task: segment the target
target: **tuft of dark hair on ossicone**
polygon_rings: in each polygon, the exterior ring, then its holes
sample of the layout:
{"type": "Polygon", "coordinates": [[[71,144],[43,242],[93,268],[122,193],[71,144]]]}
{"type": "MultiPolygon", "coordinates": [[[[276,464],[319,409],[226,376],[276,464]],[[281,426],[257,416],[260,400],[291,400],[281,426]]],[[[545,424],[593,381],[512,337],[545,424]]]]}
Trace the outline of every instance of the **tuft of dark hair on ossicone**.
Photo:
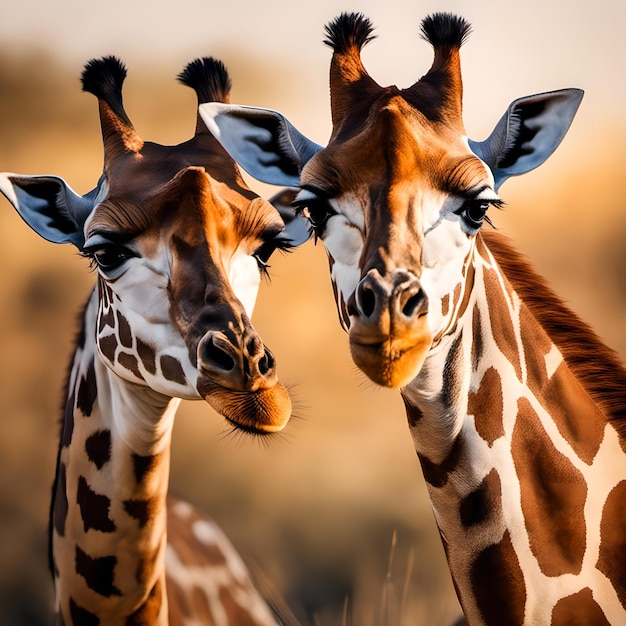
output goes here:
{"type": "Polygon", "coordinates": [[[83,91],[93,94],[99,99],[107,103],[110,108],[121,118],[131,124],[123,108],[122,93],[122,87],[127,73],[125,65],[116,56],[107,56],[100,59],[92,59],[86,63],[81,76],[82,87],[83,91]]]}
{"type": "Polygon", "coordinates": [[[360,13],[343,13],[325,26],[326,39],[324,39],[324,43],[332,48],[335,53],[342,54],[354,48],[360,51],[365,45],[375,38],[373,25],[369,18],[360,13]]]}
{"type": "Polygon", "coordinates": [[[421,26],[421,36],[434,47],[452,47],[459,48],[464,44],[471,32],[471,24],[462,17],[449,13],[434,13],[423,20],[421,26]]]}
{"type": "Polygon", "coordinates": [[[190,62],[177,77],[180,83],[192,88],[196,92],[199,104],[210,102],[227,102],[231,88],[231,80],[225,65],[219,60],[212,57],[203,57],[190,62]]]}

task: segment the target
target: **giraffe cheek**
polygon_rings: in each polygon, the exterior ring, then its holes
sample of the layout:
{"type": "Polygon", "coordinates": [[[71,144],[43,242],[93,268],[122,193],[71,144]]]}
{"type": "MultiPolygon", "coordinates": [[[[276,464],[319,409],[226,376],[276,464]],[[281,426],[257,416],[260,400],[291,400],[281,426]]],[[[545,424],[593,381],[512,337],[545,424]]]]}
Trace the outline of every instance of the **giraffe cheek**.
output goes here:
{"type": "Polygon", "coordinates": [[[229,278],[233,291],[242,304],[248,316],[251,316],[255,305],[259,289],[261,279],[257,262],[253,257],[243,254],[239,254],[232,260],[229,274],[229,278]]]}

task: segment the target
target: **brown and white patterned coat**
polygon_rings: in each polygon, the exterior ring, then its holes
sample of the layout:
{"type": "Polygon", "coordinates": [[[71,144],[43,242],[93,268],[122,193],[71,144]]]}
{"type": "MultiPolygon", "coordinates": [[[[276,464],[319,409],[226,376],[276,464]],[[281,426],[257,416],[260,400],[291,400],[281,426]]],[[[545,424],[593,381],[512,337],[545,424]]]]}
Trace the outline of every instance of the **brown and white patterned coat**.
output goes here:
{"type": "MultiPolygon", "coordinates": [[[[55,582],[58,623],[67,625],[174,624],[277,624],[272,611],[253,586],[244,564],[217,526],[186,503],[167,499],[173,421],[180,398],[204,399],[237,428],[260,434],[281,430],[292,414],[287,390],[278,382],[274,359],[249,321],[265,262],[274,249],[293,244],[278,211],[247,188],[236,165],[198,118],[195,137],[175,147],[144,142],[136,133],[122,105],[122,85],[127,71],[117,59],[109,57],[87,63],[82,78],[84,89],[98,97],[104,145],[104,171],[96,189],[84,196],[76,195],[63,180],[53,176],[0,175],[0,189],[35,232],[56,243],[70,242],[93,261],[97,285],[87,303],[68,381],[50,520],[50,560],[55,582]]],[[[178,78],[196,91],[199,102],[227,101],[231,82],[222,63],[208,57],[189,64],[178,78]]]]}
{"type": "Polygon", "coordinates": [[[200,112],[226,148],[250,173],[267,182],[301,187],[294,203],[328,250],[340,319],[348,330],[353,360],[376,384],[399,388],[406,407],[410,431],[421,465],[459,599],[469,624],[618,624],[626,622],[626,371],[590,329],[573,315],[502,236],[483,227],[489,209],[502,203],[497,193],[504,179],[536,168],[556,149],[575,115],[583,92],[569,89],[515,100],[486,142],[468,140],[462,122],[462,87],[459,50],[470,29],[466,21],[450,14],[434,14],[422,23],[423,36],[434,46],[435,58],[430,71],[409,89],[382,88],[365,72],[359,50],[372,38],[371,22],[359,14],[343,15],[327,27],[328,41],[334,51],[330,73],[333,133],[325,149],[309,141],[277,112],[229,105],[203,105],[200,112]],[[267,152],[276,156],[269,169],[267,152]]]}

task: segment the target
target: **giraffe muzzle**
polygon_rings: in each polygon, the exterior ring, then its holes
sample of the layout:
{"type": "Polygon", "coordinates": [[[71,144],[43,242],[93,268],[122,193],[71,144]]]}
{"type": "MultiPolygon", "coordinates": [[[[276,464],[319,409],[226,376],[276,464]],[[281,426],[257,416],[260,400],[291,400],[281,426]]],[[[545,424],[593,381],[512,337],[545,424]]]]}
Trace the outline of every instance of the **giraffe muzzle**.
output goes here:
{"type": "Polygon", "coordinates": [[[198,347],[198,361],[199,369],[202,374],[211,378],[218,384],[230,389],[241,391],[254,391],[274,386],[277,381],[276,369],[274,356],[255,333],[247,333],[234,335],[231,340],[225,332],[217,331],[208,331],[200,341],[198,347]]]}
{"type": "Polygon", "coordinates": [[[416,276],[405,270],[396,270],[383,276],[377,269],[371,269],[358,285],[348,304],[348,311],[350,315],[350,347],[354,362],[373,382],[388,387],[401,387],[409,383],[419,372],[432,342],[432,334],[427,322],[428,298],[416,276]]]}
{"type": "Polygon", "coordinates": [[[291,415],[291,401],[287,390],[278,380],[274,356],[255,332],[248,329],[241,333],[214,331],[208,331],[200,341],[197,348],[199,377],[197,387],[200,394],[212,407],[226,418],[236,428],[255,434],[269,434],[283,429],[291,415]]]}

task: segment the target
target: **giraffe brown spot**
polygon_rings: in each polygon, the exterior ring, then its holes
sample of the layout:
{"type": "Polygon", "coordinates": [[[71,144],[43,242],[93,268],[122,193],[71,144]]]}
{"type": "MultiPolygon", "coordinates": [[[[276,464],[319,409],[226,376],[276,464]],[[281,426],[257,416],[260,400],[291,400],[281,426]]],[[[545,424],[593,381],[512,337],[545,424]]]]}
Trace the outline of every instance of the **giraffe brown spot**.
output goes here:
{"type": "Polygon", "coordinates": [[[54,527],[59,536],[65,536],[65,526],[68,510],[68,502],[66,490],[66,469],[64,463],[59,463],[54,489],[54,499],[53,522],[54,527]]]}
{"type": "Polygon", "coordinates": [[[197,539],[191,532],[191,524],[187,525],[181,525],[180,521],[175,525],[183,531],[187,536],[183,538],[180,534],[176,537],[169,536],[168,539],[175,549],[183,564],[188,567],[201,567],[210,564],[213,566],[222,566],[227,563],[226,557],[218,544],[202,542],[197,539]]]}
{"type": "Polygon", "coordinates": [[[199,623],[206,624],[210,626],[214,626],[215,622],[210,606],[210,603],[203,589],[199,588],[198,586],[194,586],[191,593],[193,608],[193,616],[199,623]]]}
{"type": "Polygon", "coordinates": [[[521,397],[518,401],[518,412],[511,442],[512,455],[521,490],[521,504],[531,548],[543,573],[548,576],[580,573],[586,545],[586,526],[584,514],[587,486],[583,476],[562,453],[557,450],[545,431],[539,417],[526,399],[521,397]]]}
{"type": "Polygon", "coordinates": [[[449,475],[456,469],[462,457],[463,446],[462,439],[463,437],[462,432],[456,439],[452,446],[445,460],[440,463],[435,463],[431,461],[426,457],[418,453],[418,457],[420,462],[425,480],[434,487],[438,488],[442,487],[447,483],[449,475]]]}
{"type": "Polygon", "coordinates": [[[160,579],[156,581],[143,605],[130,615],[126,620],[126,626],[151,626],[157,622],[162,603],[162,592],[160,579]]]}
{"type": "Polygon", "coordinates": [[[475,277],[475,269],[473,264],[467,265],[467,270],[465,284],[465,288],[463,294],[463,299],[458,309],[457,315],[457,319],[459,319],[465,315],[473,289],[475,277]]]}
{"type": "Polygon", "coordinates": [[[116,531],[116,526],[109,516],[110,503],[110,499],[106,496],[98,494],[91,489],[83,476],[80,476],[78,481],[77,500],[80,510],[85,532],[91,529],[109,533],[116,531]]]}
{"type": "Polygon", "coordinates": [[[471,357],[472,371],[475,372],[478,368],[480,362],[482,358],[484,349],[484,343],[480,310],[477,303],[474,306],[472,317],[472,336],[471,357]]]}
{"type": "Polygon", "coordinates": [[[152,517],[156,508],[158,508],[158,503],[151,500],[146,500],[130,499],[123,502],[124,509],[128,515],[132,517],[138,521],[140,527],[144,527],[152,517]]]}
{"type": "Polygon", "coordinates": [[[137,344],[137,351],[142,362],[145,368],[150,374],[154,375],[156,371],[156,353],[153,347],[148,344],[137,338],[136,342],[137,344]]]}
{"type": "Polygon", "coordinates": [[[547,383],[540,398],[541,402],[553,419],[561,434],[569,443],[579,458],[588,464],[592,463],[603,441],[606,420],[602,413],[563,362],[547,383]]]}
{"type": "Polygon", "coordinates": [[[442,316],[444,317],[449,313],[450,299],[450,298],[449,294],[445,294],[442,299],[441,301],[442,311],[442,316]]]}
{"type": "Polygon", "coordinates": [[[530,390],[538,397],[548,380],[545,357],[549,354],[553,346],[552,342],[548,336],[532,315],[526,304],[522,304],[520,311],[520,332],[527,373],[527,384],[530,390]]]}
{"type": "Polygon", "coordinates": [[[411,404],[409,402],[404,396],[401,396],[404,402],[409,427],[415,427],[420,422],[423,417],[423,413],[418,407],[411,404]]]}
{"type": "Polygon", "coordinates": [[[112,329],[115,329],[115,319],[114,312],[112,307],[106,303],[104,303],[100,311],[98,330],[100,335],[107,326],[112,329]]]}
{"type": "Polygon", "coordinates": [[[113,585],[114,575],[114,570],[117,564],[117,560],[115,556],[93,558],[88,555],[76,545],[75,562],[76,572],[84,578],[88,587],[103,597],[120,596],[122,592],[113,585]]]}
{"type": "Polygon", "coordinates": [[[118,343],[116,338],[114,334],[111,334],[104,337],[99,337],[98,342],[99,347],[101,352],[111,363],[115,363],[115,356],[118,343]]]}
{"type": "MultiPolygon", "coordinates": [[[[476,250],[481,258],[485,260],[488,264],[490,262],[489,257],[489,251],[484,240],[485,234],[486,234],[484,230],[480,230],[478,234],[475,239],[475,244],[476,250]]],[[[487,235],[489,234],[487,231],[487,235]]]]}
{"type": "Polygon", "coordinates": [[[485,267],[484,272],[484,280],[485,290],[489,304],[492,335],[499,349],[508,361],[512,364],[520,381],[522,376],[518,345],[516,340],[512,318],[512,309],[507,295],[499,281],[496,271],[485,267]]]}
{"type": "Polygon", "coordinates": [[[136,482],[139,484],[143,483],[148,474],[153,470],[157,462],[158,455],[141,456],[133,453],[132,456],[133,470],[136,482]]]}
{"type": "Polygon", "coordinates": [[[75,626],[99,626],[100,622],[99,618],[95,615],[87,610],[78,606],[74,600],[71,597],[69,601],[71,622],[75,626]]]}
{"type": "Polygon", "coordinates": [[[88,458],[95,464],[99,471],[111,458],[111,434],[109,430],[99,430],[88,437],[85,443],[85,447],[88,458]]]}
{"type": "Polygon", "coordinates": [[[182,385],[186,385],[186,378],[180,362],[175,358],[169,355],[163,355],[160,359],[161,370],[165,378],[171,381],[182,385]]]}
{"type": "Polygon", "coordinates": [[[99,294],[100,299],[105,306],[109,308],[112,301],[113,297],[112,291],[108,284],[99,276],[98,284],[99,294]]]}
{"type": "Polygon", "coordinates": [[[466,496],[461,500],[459,510],[462,526],[467,529],[483,522],[493,516],[498,515],[501,511],[501,483],[500,478],[496,470],[492,469],[490,473],[485,477],[477,489],[466,496]]]}
{"type": "Polygon", "coordinates": [[[459,334],[453,342],[448,353],[444,367],[442,387],[440,394],[441,401],[446,408],[451,408],[453,404],[460,394],[461,380],[460,371],[461,373],[461,363],[463,356],[462,334],[459,334]]]}
{"type": "Polygon", "coordinates": [[[524,620],[526,596],[526,588],[522,571],[508,532],[506,531],[501,541],[484,549],[476,558],[472,564],[470,578],[476,602],[486,625],[499,626],[503,624],[522,624],[524,620]]]}
{"type": "Polygon", "coordinates": [[[561,599],[557,602],[552,612],[551,623],[552,626],[587,626],[591,625],[596,626],[611,626],[600,606],[594,601],[591,589],[586,588],[581,591],[561,599]]]}
{"type": "Polygon", "coordinates": [[[118,330],[118,334],[121,345],[127,348],[132,348],[133,342],[133,338],[130,325],[124,315],[118,310],[117,313],[118,330]]]}
{"type": "Polygon", "coordinates": [[[520,317],[521,333],[527,372],[527,385],[554,420],[561,434],[584,462],[591,464],[603,440],[605,421],[603,415],[565,364],[561,363],[549,380],[544,359],[554,345],[548,336],[535,320],[527,307],[523,304],[520,317]]]}
{"type": "Polygon", "coordinates": [[[232,589],[225,586],[221,586],[219,592],[219,596],[221,604],[228,618],[228,622],[232,624],[237,624],[237,626],[256,626],[256,622],[251,615],[233,596],[232,589]]]}
{"type": "Polygon", "coordinates": [[[624,565],[624,555],[626,555],[626,481],[621,481],[610,493],[604,505],[600,528],[601,540],[597,568],[606,575],[615,589],[622,606],[626,607],[626,569],[624,565]]]}
{"type": "Polygon", "coordinates": [[[126,369],[132,372],[139,379],[143,380],[143,377],[140,371],[138,366],[138,362],[135,356],[124,352],[120,352],[118,356],[118,362],[126,369]]]}
{"type": "Polygon", "coordinates": [[[501,377],[495,368],[491,367],[486,370],[477,390],[469,394],[467,413],[474,416],[476,430],[480,437],[488,443],[491,448],[496,440],[504,435],[503,414],[504,410],[501,377]]]}
{"type": "Polygon", "coordinates": [[[85,417],[91,416],[93,406],[97,397],[97,386],[94,362],[92,360],[89,364],[87,371],[81,379],[76,397],[76,405],[85,417]]]}
{"type": "Polygon", "coordinates": [[[459,301],[461,293],[462,285],[461,283],[458,283],[455,287],[453,291],[452,299],[452,303],[453,309],[459,301]]]}
{"type": "Polygon", "coordinates": [[[60,443],[61,447],[67,447],[71,443],[74,427],[74,414],[76,395],[76,391],[74,387],[69,394],[65,405],[64,416],[61,433],[61,439],[60,443]]]}
{"type": "Polygon", "coordinates": [[[174,549],[182,563],[188,566],[205,566],[209,564],[214,566],[221,567],[227,563],[226,557],[218,544],[207,541],[201,541],[193,531],[195,524],[213,524],[211,520],[195,509],[190,507],[188,516],[182,518],[174,513],[169,507],[167,520],[168,534],[168,541],[174,549]]]}

